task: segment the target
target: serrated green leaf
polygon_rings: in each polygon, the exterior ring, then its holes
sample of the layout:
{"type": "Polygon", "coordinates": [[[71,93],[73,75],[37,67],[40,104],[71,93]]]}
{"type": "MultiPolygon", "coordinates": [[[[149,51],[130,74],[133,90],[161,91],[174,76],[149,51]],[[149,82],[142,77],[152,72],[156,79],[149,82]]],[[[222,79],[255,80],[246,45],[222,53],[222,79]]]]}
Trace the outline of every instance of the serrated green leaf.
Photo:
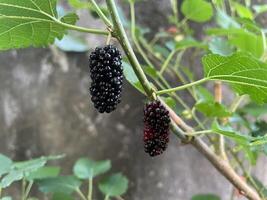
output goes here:
{"type": "Polygon", "coordinates": [[[4,174],[9,172],[11,168],[12,164],[12,160],[6,156],[2,154],[0,154],[0,177],[4,174]]]}
{"type": "MultiPolygon", "coordinates": [[[[58,18],[56,8],[56,0],[0,0],[0,50],[5,50],[13,48],[25,48],[30,46],[39,47],[47,46],[48,44],[52,44],[56,38],[61,39],[67,30],[63,24],[63,22],[58,18]]],[[[67,16],[68,21],[72,23],[76,22],[77,16],[73,14],[67,16]]],[[[66,17],[62,19],[66,21],[66,17]]]]}
{"type": "Polygon", "coordinates": [[[74,198],[68,194],[62,193],[56,193],[54,194],[53,195],[52,200],[74,200],[74,198]]]}
{"type": "Polygon", "coordinates": [[[127,62],[123,61],[124,70],[123,70],[125,78],[126,78],[128,82],[132,85],[142,93],[144,94],[145,93],[143,88],[136,75],[132,68],[127,62]]]}
{"type": "Polygon", "coordinates": [[[118,174],[114,174],[100,182],[99,187],[100,191],[104,194],[111,197],[116,196],[120,196],[124,194],[127,191],[128,187],[128,179],[120,173],[116,173],[118,174]]]}
{"type": "Polygon", "coordinates": [[[26,177],[26,178],[28,181],[32,180],[48,178],[55,177],[59,175],[60,171],[60,167],[42,167],[35,171],[29,173],[26,177]]]}
{"type": "Polygon", "coordinates": [[[210,194],[201,194],[193,196],[191,200],[220,200],[220,197],[216,196],[218,195],[210,194]]]}
{"type": "Polygon", "coordinates": [[[49,178],[38,181],[37,182],[40,191],[44,193],[59,193],[70,194],[80,187],[81,183],[76,177],[72,176],[59,176],[61,177],[49,178]]]}
{"type": "Polygon", "coordinates": [[[216,37],[214,39],[213,37],[209,44],[209,49],[212,53],[217,54],[224,56],[228,56],[232,54],[233,53],[233,49],[231,45],[230,46],[229,42],[224,39],[216,37]]]}
{"type": "Polygon", "coordinates": [[[91,179],[95,177],[106,172],[111,168],[111,164],[110,160],[99,161],[95,161],[85,158],[80,158],[75,164],[73,170],[74,174],[80,179],[91,179]]]}
{"type": "Polygon", "coordinates": [[[193,21],[200,22],[204,22],[210,20],[213,14],[212,4],[204,0],[184,0],[182,4],[182,9],[181,7],[182,12],[185,16],[187,18],[193,21]]]}
{"type": "Polygon", "coordinates": [[[250,55],[242,53],[236,53],[231,56],[225,57],[213,54],[208,55],[202,58],[202,62],[204,66],[205,76],[207,79],[214,80],[219,80],[227,82],[231,84],[235,91],[241,95],[246,94],[250,95],[251,99],[258,103],[262,103],[267,102],[267,64],[264,63],[254,58],[250,55]]]}

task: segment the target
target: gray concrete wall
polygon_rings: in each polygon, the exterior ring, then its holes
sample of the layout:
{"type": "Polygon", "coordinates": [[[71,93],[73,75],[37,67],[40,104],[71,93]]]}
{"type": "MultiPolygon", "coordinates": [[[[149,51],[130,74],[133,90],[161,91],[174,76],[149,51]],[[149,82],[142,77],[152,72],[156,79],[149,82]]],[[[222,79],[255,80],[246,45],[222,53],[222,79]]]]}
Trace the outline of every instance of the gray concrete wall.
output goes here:
{"type": "MultiPolygon", "coordinates": [[[[116,111],[111,114],[98,114],[90,101],[88,91],[89,86],[88,53],[82,54],[67,54],[48,49],[25,49],[0,53],[0,152],[8,155],[17,160],[22,160],[37,156],[64,153],[68,156],[57,163],[64,167],[63,173],[69,173],[75,160],[79,157],[87,156],[94,159],[111,159],[114,167],[113,171],[122,171],[130,179],[130,187],[128,192],[125,196],[125,200],[189,200],[193,194],[202,193],[214,193],[222,197],[222,200],[230,200],[231,186],[211,165],[203,156],[190,146],[181,145],[177,139],[172,135],[170,147],[161,157],[151,158],[144,153],[142,143],[142,112],[144,97],[129,85],[125,85],[122,102],[116,111]]],[[[139,11],[138,19],[142,24],[151,26],[153,29],[157,29],[159,24],[164,26],[165,15],[170,9],[166,0],[153,0],[154,4],[148,1],[139,6],[139,11]]],[[[92,27],[101,25],[99,21],[94,22],[86,17],[82,17],[82,24],[92,27]]],[[[92,48],[104,40],[94,36],[88,36],[88,40],[92,48]]],[[[261,172],[267,166],[261,161],[259,174],[261,177],[261,172]]],[[[17,188],[11,191],[17,195],[17,188]]],[[[95,199],[101,199],[97,192],[95,199]]]]}

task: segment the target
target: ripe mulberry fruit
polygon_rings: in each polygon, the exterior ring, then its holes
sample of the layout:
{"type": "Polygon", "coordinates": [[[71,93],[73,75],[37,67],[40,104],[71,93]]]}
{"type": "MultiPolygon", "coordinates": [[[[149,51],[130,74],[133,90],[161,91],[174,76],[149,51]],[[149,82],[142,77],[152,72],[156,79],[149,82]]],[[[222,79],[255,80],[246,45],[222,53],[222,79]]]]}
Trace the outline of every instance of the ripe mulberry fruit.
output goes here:
{"type": "Polygon", "coordinates": [[[159,102],[161,101],[154,101],[145,105],[144,112],[144,138],[143,136],[144,144],[144,148],[146,153],[153,157],[161,154],[166,150],[169,140],[169,132],[170,122],[169,111],[159,102]]]}
{"type": "Polygon", "coordinates": [[[117,105],[121,102],[121,96],[123,80],[123,76],[122,57],[119,50],[115,47],[111,45],[108,45],[103,47],[98,47],[91,53],[90,58],[89,67],[90,65],[90,74],[92,81],[90,89],[91,99],[95,107],[100,113],[105,113],[103,112],[109,113],[116,109],[117,105]]]}

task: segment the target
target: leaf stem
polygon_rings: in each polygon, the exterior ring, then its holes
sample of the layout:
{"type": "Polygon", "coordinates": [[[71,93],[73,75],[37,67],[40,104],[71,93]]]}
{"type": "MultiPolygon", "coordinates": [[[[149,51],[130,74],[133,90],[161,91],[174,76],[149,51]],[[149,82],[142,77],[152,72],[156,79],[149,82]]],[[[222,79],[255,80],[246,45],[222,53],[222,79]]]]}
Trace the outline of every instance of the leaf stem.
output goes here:
{"type": "Polygon", "coordinates": [[[22,192],[21,196],[21,199],[24,200],[25,200],[25,193],[26,185],[26,181],[24,177],[22,181],[22,186],[21,191],[22,189],[21,194],[22,192]]]}
{"type": "Polygon", "coordinates": [[[109,31],[102,30],[98,29],[91,29],[78,26],[65,23],[59,20],[55,19],[56,23],[57,23],[71,30],[75,30],[80,32],[84,32],[93,34],[102,35],[109,35],[109,31]]]}
{"type": "Polygon", "coordinates": [[[0,187],[0,198],[2,194],[2,187],[0,187]]]}
{"type": "Polygon", "coordinates": [[[89,178],[88,189],[88,200],[92,200],[93,188],[93,178],[89,178]]]}
{"type": "Polygon", "coordinates": [[[33,185],[34,182],[32,181],[30,181],[26,189],[25,194],[25,200],[27,200],[28,197],[31,189],[33,185]]]}
{"type": "Polygon", "coordinates": [[[201,79],[197,81],[190,83],[180,86],[177,87],[164,90],[163,90],[156,92],[158,95],[169,93],[175,92],[181,90],[186,89],[193,86],[201,84],[207,81],[209,79],[205,78],[202,78],[204,79],[201,79]]]}
{"type": "Polygon", "coordinates": [[[76,192],[82,200],[87,200],[87,199],[84,194],[83,194],[79,188],[78,189],[77,187],[76,192]]]}
{"type": "Polygon", "coordinates": [[[108,27],[112,28],[112,23],[110,21],[102,11],[98,5],[95,1],[96,0],[89,0],[93,5],[95,9],[95,10],[99,16],[108,27]]]}
{"type": "Polygon", "coordinates": [[[120,20],[118,12],[117,7],[114,0],[106,0],[108,8],[109,8],[114,26],[114,34],[122,46],[130,63],[133,67],[133,69],[146,93],[150,98],[154,98],[153,95],[153,90],[136,56],[132,48],[125,31],[120,20]]]}
{"type": "Polygon", "coordinates": [[[173,57],[177,51],[178,50],[173,50],[169,55],[166,60],[163,64],[161,69],[159,73],[162,74],[163,74],[163,73],[168,66],[173,57]]]}
{"type": "Polygon", "coordinates": [[[104,199],[105,200],[109,200],[109,195],[106,195],[104,199]]]}

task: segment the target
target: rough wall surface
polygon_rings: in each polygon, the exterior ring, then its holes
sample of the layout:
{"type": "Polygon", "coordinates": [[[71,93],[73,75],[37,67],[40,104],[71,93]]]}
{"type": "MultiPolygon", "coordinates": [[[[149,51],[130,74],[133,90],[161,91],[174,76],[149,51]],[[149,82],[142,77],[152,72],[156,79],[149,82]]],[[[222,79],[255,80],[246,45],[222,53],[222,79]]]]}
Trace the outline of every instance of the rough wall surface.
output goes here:
{"type": "MultiPolygon", "coordinates": [[[[181,145],[177,139],[172,136],[172,141],[166,153],[157,158],[150,158],[143,152],[142,141],[142,112],[144,97],[130,86],[126,84],[123,96],[123,100],[117,111],[111,114],[100,115],[94,109],[89,99],[88,89],[90,80],[88,74],[88,54],[66,54],[57,52],[53,49],[27,49],[0,53],[0,103],[0,152],[8,155],[15,159],[20,160],[42,155],[66,153],[67,157],[58,162],[64,169],[63,173],[69,173],[75,160],[79,157],[90,157],[94,159],[111,159],[114,167],[114,171],[121,171],[128,176],[130,183],[129,192],[125,196],[125,200],[189,200],[193,194],[202,193],[216,193],[224,200],[230,199],[231,191],[231,186],[211,165],[203,156],[190,146],[181,145]]],[[[169,10],[167,1],[153,0],[154,4],[150,5],[150,1],[146,1],[144,5],[138,7],[140,13],[139,20],[155,29],[160,25],[164,25],[165,15],[169,10]]],[[[93,25],[93,20],[83,16],[82,24],[86,26],[100,26],[100,21],[93,25]]],[[[87,38],[92,47],[102,42],[99,37],[91,36],[87,38]]],[[[266,169],[265,165],[263,160],[259,165],[261,170],[266,169]]],[[[101,199],[100,194],[96,194],[95,199],[101,199]]],[[[14,195],[17,190],[11,190],[14,195]]],[[[267,177],[262,177],[265,181],[267,177]]]]}

